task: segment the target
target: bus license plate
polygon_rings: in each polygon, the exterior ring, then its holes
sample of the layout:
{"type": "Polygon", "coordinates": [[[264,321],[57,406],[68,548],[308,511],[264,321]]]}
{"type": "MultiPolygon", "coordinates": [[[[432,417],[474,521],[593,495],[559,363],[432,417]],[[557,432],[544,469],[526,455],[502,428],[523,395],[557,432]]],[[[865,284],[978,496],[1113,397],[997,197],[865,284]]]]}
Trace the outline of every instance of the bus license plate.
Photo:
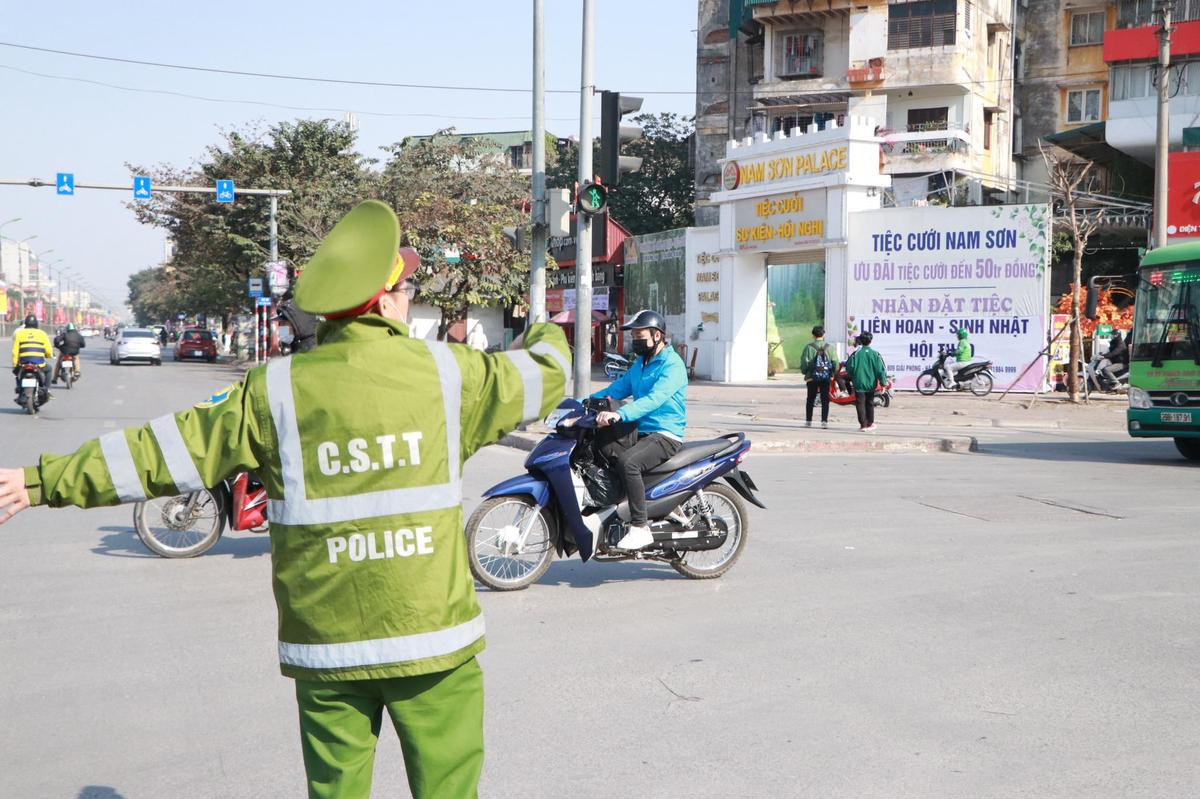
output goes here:
{"type": "Polygon", "coordinates": [[[1161,412],[1160,418],[1162,422],[1185,423],[1191,423],[1193,416],[1191,412],[1161,412]]]}

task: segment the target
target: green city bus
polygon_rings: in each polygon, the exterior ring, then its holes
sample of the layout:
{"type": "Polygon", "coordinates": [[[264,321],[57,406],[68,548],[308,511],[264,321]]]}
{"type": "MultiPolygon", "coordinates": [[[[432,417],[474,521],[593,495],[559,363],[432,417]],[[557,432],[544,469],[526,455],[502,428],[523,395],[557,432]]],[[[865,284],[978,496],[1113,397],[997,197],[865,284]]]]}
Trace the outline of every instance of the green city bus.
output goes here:
{"type": "Polygon", "coordinates": [[[1183,457],[1200,460],[1200,288],[1200,242],[1160,247],[1146,254],[1139,270],[1130,358],[1130,382],[1127,417],[1129,435],[1136,437],[1170,437],[1183,457]]]}

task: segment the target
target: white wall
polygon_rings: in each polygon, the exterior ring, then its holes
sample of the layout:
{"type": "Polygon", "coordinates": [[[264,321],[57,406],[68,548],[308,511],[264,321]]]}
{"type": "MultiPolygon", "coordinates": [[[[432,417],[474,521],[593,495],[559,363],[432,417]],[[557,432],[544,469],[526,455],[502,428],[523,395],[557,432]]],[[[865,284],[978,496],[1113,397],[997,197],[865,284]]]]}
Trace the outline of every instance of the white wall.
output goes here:
{"type": "Polygon", "coordinates": [[[686,335],[683,341],[689,348],[688,359],[690,363],[692,349],[696,351],[696,376],[705,379],[713,379],[728,347],[728,317],[723,313],[722,304],[724,298],[732,289],[732,275],[726,267],[728,258],[712,263],[710,258],[717,255],[720,249],[719,226],[701,228],[689,228],[686,233],[686,286],[685,321],[686,335]],[[700,292],[718,291],[721,298],[717,303],[700,303],[698,297],[700,292]],[[718,282],[698,282],[698,272],[719,272],[718,282]],[[718,313],[718,322],[708,321],[703,323],[703,330],[698,329],[702,322],[702,312],[718,313]]]}
{"type": "Polygon", "coordinates": [[[950,127],[965,127],[965,122],[970,120],[964,114],[964,95],[960,93],[951,94],[928,91],[913,90],[911,98],[906,91],[888,94],[887,107],[887,128],[897,132],[907,131],[907,117],[909,109],[933,108],[944,107],[948,108],[947,117],[950,127]]]}
{"type": "Polygon", "coordinates": [[[411,307],[410,318],[410,334],[413,338],[431,341],[437,340],[438,329],[441,317],[440,310],[431,306],[414,303],[411,307]]]}
{"type": "Polygon", "coordinates": [[[470,340],[470,332],[477,326],[481,326],[489,346],[502,345],[504,340],[503,309],[496,307],[474,307],[469,310],[467,319],[468,341],[470,340]]]}
{"type": "Polygon", "coordinates": [[[861,11],[854,11],[850,14],[849,45],[849,60],[851,65],[856,65],[860,62],[866,62],[873,58],[882,58],[886,56],[888,19],[886,4],[861,11]]]}

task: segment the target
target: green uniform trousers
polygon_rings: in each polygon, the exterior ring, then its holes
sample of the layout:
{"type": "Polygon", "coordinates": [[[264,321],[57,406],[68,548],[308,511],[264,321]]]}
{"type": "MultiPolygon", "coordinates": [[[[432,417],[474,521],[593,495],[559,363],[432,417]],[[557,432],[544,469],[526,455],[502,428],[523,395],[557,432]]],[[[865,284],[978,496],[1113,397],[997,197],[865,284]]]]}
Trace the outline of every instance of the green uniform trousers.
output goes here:
{"type": "Polygon", "coordinates": [[[296,680],[302,747],[311,799],[355,799],[370,796],[376,745],[385,706],[400,739],[409,785],[414,799],[457,799],[477,796],[477,786],[483,762],[483,678],[478,662],[474,658],[452,670],[418,676],[383,679],[326,682],[296,680]]]}

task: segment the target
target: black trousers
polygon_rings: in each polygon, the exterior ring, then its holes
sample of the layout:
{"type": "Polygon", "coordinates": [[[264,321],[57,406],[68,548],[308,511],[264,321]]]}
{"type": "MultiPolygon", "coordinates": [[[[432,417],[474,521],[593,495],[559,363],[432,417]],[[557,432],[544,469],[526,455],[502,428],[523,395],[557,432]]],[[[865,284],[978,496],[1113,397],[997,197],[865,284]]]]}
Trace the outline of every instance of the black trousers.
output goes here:
{"type": "Polygon", "coordinates": [[[630,508],[630,525],[647,525],[647,518],[644,473],[666,461],[682,447],[682,442],[656,432],[640,437],[633,446],[620,452],[616,457],[619,473],[623,481],[630,508]]]}
{"type": "Polygon", "coordinates": [[[874,401],[875,391],[873,390],[868,392],[858,391],[856,395],[856,410],[860,427],[869,427],[874,425],[874,401]]]}
{"type": "Polygon", "coordinates": [[[815,402],[819,395],[821,406],[821,422],[828,422],[830,399],[830,381],[807,380],[806,384],[807,388],[806,409],[806,421],[812,422],[815,402]]]}

